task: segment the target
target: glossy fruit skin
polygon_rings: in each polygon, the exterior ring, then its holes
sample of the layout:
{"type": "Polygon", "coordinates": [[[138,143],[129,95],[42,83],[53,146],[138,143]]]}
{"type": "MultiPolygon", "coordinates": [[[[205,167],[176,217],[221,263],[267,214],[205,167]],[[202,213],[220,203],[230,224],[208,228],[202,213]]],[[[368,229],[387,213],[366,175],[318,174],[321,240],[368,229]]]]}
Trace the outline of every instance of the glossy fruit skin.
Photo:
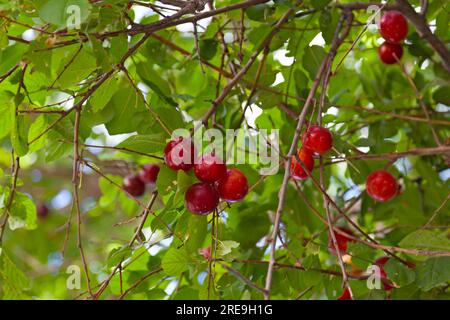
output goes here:
{"type": "Polygon", "coordinates": [[[396,196],[398,189],[398,185],[396,179],[388,172],[384,170],[373,171],[367,178],[366,181],[366,190],[369,196],[375,200],[380,202],[384,202],[389,200],[396,196]]]}
{"type": "Polygon", "coordinates": [[[171,169],[175,171],[182,170],[187,171],[194,167],[195,149],[194,145],[190,139],[180,137],[170,141],[166,146],[164,150],[164,159],[167,166],[171,169]]]}
{"type": "Polygon", "coordinates": [[[217,182],[217,190],[221,199],[228,202],[236,202],[240,201],[247,195],[248,191],[248,181],[246,177],[239,169],[234,168],[228,170],[224,178],[223,178],[217,182]]]}
{"type": "Polygon", "coordinates": [[[208,155],[204,155],[197,160],[194,166],[194,172],[196,176],[200,181],[212,183],[224,178],[227,173],[227,168],[223,160],[213,155],[209,154],[208,155]]]}
{"type": "Polygon", "coordinates": [[[41,202],[36,205],[37,216],[42,219],[48,216],[49,212],[49,210],[45,204],[41,202]]]}
{"type": "Polygon", "coordinates": [[[408,23],[405,17],[400,13],[396,11],[387,11],[382,17],[380,23],[380,32],[383,38],[388,41],[394,43],[398,43],[405,39],[408,33],[408,23]]]}
{"type": "Polygon", "coordinates": [[[393,43],[385,42],[379,47],[378,53],[380,58],[383,63],[388,64],[394,64],[399,60],[400,60],[403,54],[403,49],[401,45],[393,43]]]}
{"type": "Polygon", "coordinates": [[[205,183],[197,183],[190,186],[186,192],[185,197],[185,205],[187,209],[191,212],[195,214],[202,215],[206,215],[212,212],[217,206],[219,202],[219,197],[214,187],[209,184],[205,183]]]}
{"type": "Polygon", "coordinates": [[[154,184],[156,181],[160,169],[159,165],[155,164],[145,164],[139,172],[139,177],[142,181],[143,182],[147,184],[154,184]]]}
{"type": "Polygon", "coordinates": [[[392,282],[388,279],[387,275],[383,267],[388,262],[390,258],[385,256],[378,259],[374,262],[374,265],[378,266],[380,269],[380,274],[382,283],[383,281],[384,290],[387,291],[391,290],[395,287],[392,286],[392,282]]]}
{"type": "Polygon", "coordinates": [[[140,179],[138,175],[129,175],[124,178],[123,183],[123,188],[131,195],[135,197],[137,197],[142,196],[145,192],[145,183],[140,179]]]}
{"type": "Polygon", "coordinates": [[[298,152],[298,156],[302,162],[302,164],[298,161],[296,156],[293,156],[291,161],[290,170],[291,175],[293,179],[298,180],[304,180],[309,177],[308,176],[307,172],[303,169],[302,165],[307,168],[310,173],[311,173],[314,167],[314,160],[312,155],[311,152],[306,149],[301,148],[298,152]]]}
{"type": "MultiPolygon", "coordinates": [[[[336,232],[334,232],[337,243],[338,248],[341,253],[345,253],[347,250],[347,244],[350,242],[354,242],[354,240],[346,236],[335,231],[336,232]]],[[[331,234],[329,232],[328,237],[328,249],[332,254],[336,255],[336,251],[333,242],[331,234]]],[[[348,234],[354,236],[353,232],[349,229],[345,227],[339,227],[338,229],[348,234]]]]}
{"type": "Polygon", "coordinates": [[[349,289],[346,287],[343,293],[337,300],[352,300],[349,289]]]}
{"type": "Polygon", "coordinates": [[[333,140],[331,132],[326,128],[315,125],[310,127],[309,127],[303,136],[303,148],[308,149],[311,153],[319,155],[323,155],[331,149],[333,145],[333,140]]]}

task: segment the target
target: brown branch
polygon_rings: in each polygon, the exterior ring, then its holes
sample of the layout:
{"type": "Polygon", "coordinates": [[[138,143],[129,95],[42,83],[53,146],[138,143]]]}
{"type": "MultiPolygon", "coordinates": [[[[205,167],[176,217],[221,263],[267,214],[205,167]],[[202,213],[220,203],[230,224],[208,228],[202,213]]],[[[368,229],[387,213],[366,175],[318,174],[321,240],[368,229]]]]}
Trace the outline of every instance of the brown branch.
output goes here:
{"type": "Polygon", "coordinates": [[[18,37],[8,35],[8,37],[7,35],[8,39],[14,41],[26,44],[30,44],[30,41],[28,41],[18,37]]]}
{"type": "Polygon", "coordinates": [[[98,81],[86,92],[78,103],[60,115],[60,117],[53,122],[42,132],[30,141],[29,140],[28,145],[32,144],[43,136],[53,128],[73,111],[78,108],[82,108],[83,105],[96,90],[108,79],[113,75],[116,71],[121,69],[125,61],[147,40],[150,34],[145,34],[138,42],[127,51],[118,63],[110,70],[102,75],[98,81]]]}
{"type": "Polygon", "coordinates": [[[427,222],[422,228],[425,229],[429,227],[432,222],[437,216],[439,213],[444,207],[447,203],[450,198],[450,193],[448,193],[446,197],[439,207],[435,210],[433,214],[427,222]]]}
{"type": "MultiPolygon", "coordinates": [[[[284,205],[285,195],[290,175],[290,166],[292,158],[296,150],[300,134],[303,127],[308,110],[314,99],[314,96],[318,88],[321,79],[326,71],[326,67],[330,58],[331,60],[335,55],[340,44],[346,36],[348,32],[346,29],[343,33],[342,38],[335,34],[329,53],[323,60],[317,72],[317,74],[302,110],[299,116],[294,136],[285,163],[285,170],[282,184],[279,193],[279,200],[277,210],[275,215],[274,228],[271,240],[271,246],[270,257],[266,279],[266,284],[265,288],[267,292],[265,296],[266,301],[270,298],[269,294],[272,282],[272,278],[273,268],[275,261],[276,242],[275,240],[278,233],[279,225],[284,205]]],[[[342,26],[338,26],[340,30],[342,26]]]]}
{"type": "Polygon", "coordinates": [[[83,147],[89,148],[93,148],[106,149],[119,151],[128,152],[136,154],[143,156],[152,158],[160,160],[164,160],[164,158],[163,157],[145,153],[130,149],[121,147],[104,146],[87,144],[82,144],[83,147]]]}
{"type": "Polygon", "coordinates": [[[266,46],[260,63],[259,63],[253,84],[250,92],[247,98],[247,100],[243,109],[241,118],[238,122],[236,129],[240,127],[245,117],[245,113],[246,111],[250,106],[252,101],[251,101],[257,90],[258,83],[262,73],[262,71],[265,65],[267,57],[269,53],[269,48],[270,47],[266,46]]]}
{"type": "Polygon", "coordinates": [[[260,287],[254,283],[249,279],[236,270],[228,266],[224,263],[220,262],[221,266],[233,275],[242,282],[246,284],[250,287],[264,294],[266,293],[266,290],[265,289],[260,287]]]}
{"type": "Polygon", "coordinates": [[[5,75],[0,76],[0,83],[1,83],[18,69],[20,65],[20,63],[17,64],[4,74],[5,75]]]}
{"type": "Polygon", "coordinates": [[[410,116],[406,115],[398,114],[392,112],[388,112],[375,109],[370,109],[363,107],[359,106],[341,105],[332,105],[335,107],[339,109],[352,109],[364,111],[370,113],[389,116],[390,117],[416,122],[423,122],[436,125],[450,126],[450,121],[434,119],[427,119],[414,116],[410,116]]]}
{"type": "Polygon", "coordinates": [[[133,237],[130,241],[129,244],[129,246],[130,248],[139,236],[147,219],[148,215],[154,204],[158,194],[157,190],[152,193],[152,195],[151,199],[148,205],[144,211],[141,221],[133,237]]]}
{"type": "MultiPolygon", "coordinates": [[[[80,159],[79,161],[91,169],[110,183],[119,189],[130,197],[136,204],[142,208],[142,209],[147,210],[147,206],[144,204],[138,199],[132,195],[120,185],[108,177],[99,170],[93,165],[87,161],[83,160],[85,159],[80,159]]],[[[176,233],[174,233],[171,227],[159,216],[153,213],[151,214],[166,227],[168,231],[176,236],[181,240],[183,239],[181,236],[176,233]]]]}
{"type": "MultiPolygon", "coordinates": [[[[270,32],[252,54],[246,64],[242,68],[234,77],[224,88],[220,96],[216,98],[213,102],[211,107],[206,113],[202,120],[204,124],[206,124],[211,115],[215,112],[216,108],[218,107],[241,78],[245,75],[256,60],[261,52],[267,47],[269,46],[274,36],[279,32],[280,28],[291,16],[295,12],[295,8],[290,8],[278,21],[275,25],[270,32]]],[[[298,6],[301,1],[297,1],[297,6],[298,6]]]]}
{"type": "MultiPolygon", "coordinates": [[[[335,276],[342,277],[342,273],[338,271],[324,269],[314,268],[306,268],[300,265],[295,264],[295,265],[279,263],[275,263],[274,266],[281,269],[294,269],[303,271],[307,272],[309,271],[313,271],[329,275],[335,276]]],[[[258,260],[234,260],[233,262],[239,263],[258,264],[263,264],[265,265],[269,263],[268,261],[258,260]]],[[[349,274],[349,277],[356,280],[362,280],[367,279],[367,276],[361,276],[349,274]]]]}
{"type": "Polygon", "coordinates": [[[83,44],[80,44],[80,46],[73,55],[70,59],[64,66],[61,72],[57,75],[55,79],[47,90],[50,90],[50,88],[53,88],[56,83],[75,60],[76,58],[80,53],[83,48],[83,44]]]}
{"type": "MultiPolygon", "coordinates": [[[[341,9],[348,10],[365,10],[369,7],[374,6],[379,6],[379,7],[383,6],[383,3],[375,2],[368,2],[370,3],[364,2],[351,2],[353,3],[341,4],[336,4],[336,7],[341,9]]],[[[398,7],[392,4],[387,4],[383,7],[387,10],[394,10],[398,7]]]]}
{"type": "Polygon", "coordinates": [[[157,269],[151,271],[138,280],[122,294],[118,297],[118,300],[121,300],[134,289],[137,287],[148,278],[151,276],[160,272],[164,269],[161,268],[157,268],[157,269]]]}
{"type": "MultiPolygon", "coordinates": [[[[324,195],[323,199],[328,225],[329,231],[338,259],[339,265],[341,269],[343,281],[343,287],[348,288],[350,296],[353,300],[353,293],[349,283],[348,277],[336,237],[333,227],[333,221],[330,210],[328,198],[324,195]]],[[[353,18],[353,14],[345,13],[347,14],[342,14],[339,21],[333,38],[336,39],[338,48],[348,34],[352,24],[353,18]],[[345,18],[347,21],[347,27],[344,31],[343,37],[339,38],[339,35],[345,18]]],[[[320,126],[322,123],[322,111],[325,103],[325,99],[330,77],[331,77],[331,67],[335,56],[330,56],[327,62],[327,68],[324,77],[321,91],[318,115],[318,122],[320,126]]],[[[326,190],[324,176],[323,158],[320,155],[320,184],[323,190],[326,190]]],[[[301,162],[301,159],[297,159],[301,162]]]]}
{"type": "MultiPolygon", "coordinates": [[[[75,118],[74,130],[73,143],[73,173],[72,177],[73,191],[74,200],[73,201],[74,205],[77,215],[77,248],[79,249],[86,277],[88,292],[92,296],[91,282],[90,279],[89,270],[82,243],[81,228],[82,223],[80,205],[79,192],[78,190],[80,186],[80,164],[79,141],[79,131],[81,115],[81,106],[76,109],[75,118]]],[[[69,220],[72,219],[70,215],[69,220]]]]}
{"type": "MultiPolygon", "coordinates": [[[[395,247],[381,245],[367,233],[363,230],[352,220],[348,216],[345,212],[340,209],[327,193],[310,173],[306,168],[304,168],[315,187],[326,197],[328,201],[343,218],[369,241],[364,241],[337,229],[337,232],[357,241],[359,241],[373,248],[382,249],[387,255],[391,256],[406,265],[408,265],[406,261],[398,256],[391,251],[405,252],[406,249],[395,247]]],[[[438,252],[414,250],[410,250],[410,254],[423,255],[428,255],[445,256],[450,255],[450,252],[438,252]]]]}
{"type": "Polygon", "coordinates": [[[420,11],[420,15],[425,16],[426,16],[427,11],[428,7],[428,0],[421,0],[420,3],[421,8],[420,11]]]}
{"type": "Polygon", "coordinates": [[[124,73],[137,94],[141,99],[146,107],[150,112],[151,114],[155,119],[161,126],[166,133],[170,136],[171,136],[171,132],[167,125],[163,122],[161,118],[151,107],[145,98],[145,97],[140,89],[139,89],[134,81],[126,68],[122,65],[121,68],[124,73]]]}
{"type": "Polygon", "coordinates": [[[426,106],[422,96],[417,87],[414,81],[408,73],[404,65],[397,59],[398,60],[397,62],[400,66],[402,73],[404,74],[408,81],[416,96],[416,97],[419,101],[419,105],[421,106],[422,110],[424,113],[427,120],[428,125],[432,133],[434,139],[437,146],[441,146],[442,144],[439,139],[439,138],[433,126],[429,123],[430,119],[430,117],[427,106],[426,106]]]}
{"type": "MultiPolygon", "coordinates": [[[[450,252],[446,252],[425,250],[412,249],[402,248],[394,246],[382,245],[377,242],[369,237],[365,236],[371,241],[366,241],[346,232],[334,226],[333,227],[333,231],[338,233],[357,242],[361,243],[375,249],[383,250],[391,255],[401,262],[407,265],[408,264],[405,260],[401,259],[394,255],[389,251],[392,251],[414,255],[423,256],[450,256],[450,252]]],[[[328,226],[328,221],[322,217],[320,213],[309,201],[297,185],[297,191],[300,196],[305,202],[305,203],[311,210],[322,222],[328,226]]],[[[348,218],[344,211],[338,210],[335,203],[330,199],[329,201],[337,211],[340,211],[341,217],[348,218]]],[[[355,223],[352,221],[349,223],[355,226],[355,223]]],[[[357,230],[360,227],[356,226],[357,230]]]]}
{"type": "Polygon", "coordinates": [[[412,156],[427,156],[443,154],[444,155],[450,156],[450,147],[444,146],[440,146],[442,147],[424,148],[412,149],[407,151],[401,152],[396,152],[380,154],[366,154],[354,155],[345,157],[345,159],[356,160],[395,160],[403,157],[412,156]]]}
{"type": "Polygon", "coordinates": [[[182,19],[175,19],[187,13],[193,12],[185,10],[181,15],[177,13],[177,17],[171,16],[165,19],[146,25],[138,25],[130,29],[106,33],[99,36],[106,37],[123,33],[128,33],[129,35],[133,35],[144,32],[146,33],[153,32],[164,29],[187,23],[192,23],[227,12],[240,9],[244,9],[255,5],[265,3],[270,1],[268,0],[249,0],[242,2],[231,5],[214,10],[199,13],[191,17],[186,18],[182,19]]]}

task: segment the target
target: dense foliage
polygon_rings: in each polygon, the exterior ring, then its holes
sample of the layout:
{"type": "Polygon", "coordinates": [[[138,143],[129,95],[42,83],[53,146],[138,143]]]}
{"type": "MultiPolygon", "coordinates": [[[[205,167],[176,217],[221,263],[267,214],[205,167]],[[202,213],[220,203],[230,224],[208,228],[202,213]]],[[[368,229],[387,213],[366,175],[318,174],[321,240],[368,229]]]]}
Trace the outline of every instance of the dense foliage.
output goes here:
{"type": "Polygon", "coordinates": [[[379,60],[378,49],[383,42],[375,22],[379,12],[367,2],[316,0],[192,0],[137,1],[115,0],[0,0],[0,296],[4,299],[338,299],[348,286],[354,299],[449,299],[450,269],[449,208],[450,118],[449,2],[441,0],[417,1],[392,0],[378,6],[382,12],[397,9],[409,22],[407,38],[402,42],[403,56],[388,65],[379,60]],[[243,201],[232,203],[221,202],[214,214],[196,215],[186,210],[184,199],[187,188],[198,181],[193,171],[172,171],[164,164],[163,151],[174,129],[194,129],[194,120],[203,121],[204,128],[241,129],[247,145],[255,144],[260,130],[279,130],[279,150],[281,164],[277,174],[260,175],[261,163],[228,164],[244,173],[251,188],[243,201]],[[288,170],[306,127],[318,123],[332,131],[333,149],[316,158],[311,177],[301,180],[290,179],[288,170]],[[379,168],[391,172],[399,186],[398,194],[387,202],[374,201],[365,191],[366,177],[379,168]],[[161,165],[155,185],[149,183],[143,196],[128,194],[122,185],[124,177],[136,173],[149,162],[161,165]],[[373,289],[368,286],[369,266],[381,265],[384,286],[373,289]],[[332,238],[345,242],[345,247],[333,245],[332,238]]]}

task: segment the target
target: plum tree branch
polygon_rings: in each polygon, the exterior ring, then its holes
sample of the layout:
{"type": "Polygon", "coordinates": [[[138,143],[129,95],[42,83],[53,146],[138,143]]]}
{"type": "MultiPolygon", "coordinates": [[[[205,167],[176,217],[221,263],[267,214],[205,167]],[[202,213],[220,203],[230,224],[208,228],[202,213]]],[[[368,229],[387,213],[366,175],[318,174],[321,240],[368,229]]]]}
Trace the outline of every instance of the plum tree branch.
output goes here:
{"type": "Polygon", "coordinates": [[[130,240],[129,244],[130,248],[136,240],[139,236],[139,235],[142,231],[143,227],[152,208],[154,204],[158,194],[157,190],[152,193],[152,196],[149,203],[144,211],[141,221],[132,239],[130,240]]]}
{"type": "Polygon", "coordinates": [[[425,148],[419,148],[401,152],[397,152],[377,154],[363,154],[347,156],[346,155],[345,159],[356,160],[395,160],[403,157],[412,156],[425,156],[438,155],[442,154],[445,155],[450,156],[450,146],[439,146],[441,147],[425,148]]]}
{"type": "Polygon", "coordinates": [[[121,300],[133,290],[141,284],[147,279],[151,276],[160,272],[163,270],[161,267],[158,268],[149,272],[137,281],[119,296],[118,300],[121,300]]]}
{"type": "MultiPolygon", "coordinates": [[[[274,37],[279,31],[281,27],[295,12],[295,8],[289,8],[273,27],[270,32],[252,54],[247,62],[228,84],[225,87],[220,95],[214,100],[210,109],[206,113],[202,120],[205,125],[211,116],[226,97],[228,94],[241,78],[245,75],[256,60],[261,52],[270,45],[274,37]]],[[[297,1],[296,6],[299,6],[302,1],[297,1]]]]}
{"type": "Polygon", "coordinates": [[[222,262],[220,262],[221,266],[232,274],[241,281],[246,284],[250,287],[256,290],[265,294],[266,292],[264,288],[262,288],[254,283],[249,279],[241,274],[241,273],[222,262]]]}
{"type": "MultiPolygon", "coordinates": [[[[330,210],[328,198],[324,194],[323,201],[326,213],[329,231],[342,273],[343,283],[343,287],[348,289],[351,299],[353,299],[353,292],[350,286],[347,273],[345,267],[333,227],[333,221],[330,210]]],[[[340,46],[345,38],[348,34],[353,20],[353,15],[348,13],[346,14],[342,14],[339,21],[333,38],[338,40],[337,46],[340,46]],[[339,34],[343,26],[344,19],[347,19],[347,27],[342,38],[339,38],[339,34]]],[[[326,70],[323,79],[320,98],[318,116],[318,122],[320,126],[322,123],[322,113],[325,102],[325,98],[331,74],[331,69],[334,58],[334,56],[330,56],[327,62],[326,70]]],[[[323,190],[326,190],[325,185],[323,159],[320,155],[320,184],[323,190]]]]}
{"type": "MultiPolygon", "coordinates": [[[[335,33],[329,53],[323,60],[318,69],[315,79],[309,92],[308,96],[300,114],[299,114],[295,132],[285,163],[285,171],[279,193],[279,199],[274,222],[274,226],[271,241],[270,259],[269,261],[265,287],[266,293],[264,299],[269,300],[270,298],[270,290],[272,282],[273,267],[275,262],[276,240],[276,235],[277,237],[282,212],[284,207],[285,196],[288,183],[290,176],[290,168],[292,157],[296,150],[300,134],[304,124],[307,113],[314,99],[314,96],[318,88],[321,79],[326,71],[326,67],[330,59],[335,56],[338,47],[348,31],[344,31],[342,38],[339,38],[338,32],[335,33]]],[[[339,24],[336,29],[340,30],[341,26],[339,24]]],[[[349,30],[350,27],[346,28],[349,30]]]]}
{"type": "MultiPolygon", "coordinates": [[[[391,252],[391,251],[421,256],[450,256],[450,252],[440,251],[435,251],[414,249],[404,248],[393,246],[384,245],[380,244],[369,237],[368,239],[372,241],[366,241],[351,234],[349,234],[342,230],[334,226],[333,227],[334,232],[351,239],[355,241],[363,244],[374,249],[378,249],[387,252],[391,252]]],[[[305,202],[312,212],[329,228],[329,223],[326,219],[322,217],[319,211],[313,206],[300,189],[296,183],[298,193],[305,202]]],[[[340,217],[346,217],[345,210],[343,211],[340,210],[332,200],[328,202],[333,205],[337,211],[341,211],[341,215],[340,217]]],[[[406,260],[400,259],[401,263],[407,264],[406,260]]],[[[442,207],[445,203],[439,207],[442,207]]],[[[354,225],[354,222],[350,223],[354,225]]],[[[355,227],[359,228],[358,226],[355,227]]]]}
{"type": "MultiPolygon", "coordinates": [[[[76,108],[74,129],[73,140],[73,173],[72,177],[73,191],[73,203],[76,211],[77,217],[77,247],[79,250],[82,261],[87,283],[88,292],[92,296],[91,282],[89,272],[89,270],[83,246],[82,241],[81,228],[82,222],[80,204],[79,190],[80,186],[80,161],[79,138],[79,132],[81,117],[81,106],[76,108]]],[[[70,227],[70,223],[68,223],[68,232],[70,227]]],[[[71,219],[71,214],[69,217],[69,222],[71,219]]]]}

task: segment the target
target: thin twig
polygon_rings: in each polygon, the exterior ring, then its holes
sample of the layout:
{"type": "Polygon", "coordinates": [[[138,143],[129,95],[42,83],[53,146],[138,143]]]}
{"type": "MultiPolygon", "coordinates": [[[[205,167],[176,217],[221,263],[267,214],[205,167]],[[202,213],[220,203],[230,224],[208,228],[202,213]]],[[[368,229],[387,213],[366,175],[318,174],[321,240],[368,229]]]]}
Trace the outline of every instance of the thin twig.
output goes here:
{"type": "Polygon", "coordinates": [[[118,297],[118,300],[122,300],[127,295],[134,289],[151,276],[160,272],[164,269],[160,268],[157,268],[157,269],[151,271],[138,280],[122,294],[118,297]]]}

